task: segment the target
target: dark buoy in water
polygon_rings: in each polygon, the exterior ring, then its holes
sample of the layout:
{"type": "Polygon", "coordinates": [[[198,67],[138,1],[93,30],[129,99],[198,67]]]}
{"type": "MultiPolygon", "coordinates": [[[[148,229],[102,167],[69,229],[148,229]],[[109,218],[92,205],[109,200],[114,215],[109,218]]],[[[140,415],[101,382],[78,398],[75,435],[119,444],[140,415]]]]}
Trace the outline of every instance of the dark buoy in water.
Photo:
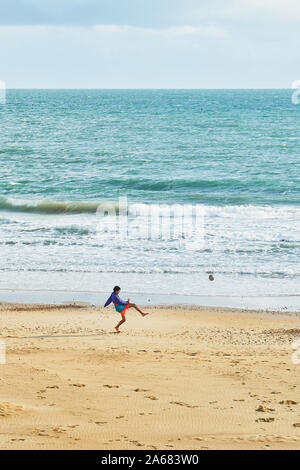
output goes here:
{"type": "Polygon", "coordinates": [[[210,274],[209,276],[209,280],[211,281],[215,281],[213,280],[215,279],[213,274],[210,274]]]}

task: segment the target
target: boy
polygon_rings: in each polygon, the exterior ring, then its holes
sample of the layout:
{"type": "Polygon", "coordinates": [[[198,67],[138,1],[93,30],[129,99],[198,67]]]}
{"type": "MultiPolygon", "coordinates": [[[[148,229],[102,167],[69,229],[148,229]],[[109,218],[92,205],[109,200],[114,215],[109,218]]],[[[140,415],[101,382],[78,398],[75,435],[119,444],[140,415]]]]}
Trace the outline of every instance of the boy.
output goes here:
{"type": "Polygon", "coordinates": [[[119,296],[121,289],[119,286],[115,286],[113,290],[113,292],[103,307],[107,307],[111,303],[113,303],[117,312],[121,314],[122,318],[122,319],[115,328],[118,334],[119,333],[120,333],[119,329],[122,324],[126,322],[126,318],[125,317],[126,311],[130,308],[135,308],[143,317],[148,315],[150,314],[142,312],[136,304],[134,304],[130,303],[129,298],[127,302],[122,300],[119,296]]]}

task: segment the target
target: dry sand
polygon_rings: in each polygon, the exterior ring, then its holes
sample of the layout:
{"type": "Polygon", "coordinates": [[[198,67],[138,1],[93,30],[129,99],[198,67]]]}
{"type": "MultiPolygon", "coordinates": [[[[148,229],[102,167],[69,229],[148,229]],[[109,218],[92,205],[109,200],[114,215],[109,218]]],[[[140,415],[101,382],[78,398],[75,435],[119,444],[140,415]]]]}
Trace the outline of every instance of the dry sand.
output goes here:
{"type": "Polygon", "coordinates": [[[207,308],[150,308],[151,315],[143,319],[135,310],[128,313],[128,320],[119,336],[112,331],[119,317],[112,309],[95,308],[14,306],[1,304],[0,309],[1,325],[0,338],[7,345],[7,363],[0,366],[0,449],[7,449],[239,449],[300,449],[300,365],[293,364],[291,343],[300,337],[299,317],[207,308]]]}

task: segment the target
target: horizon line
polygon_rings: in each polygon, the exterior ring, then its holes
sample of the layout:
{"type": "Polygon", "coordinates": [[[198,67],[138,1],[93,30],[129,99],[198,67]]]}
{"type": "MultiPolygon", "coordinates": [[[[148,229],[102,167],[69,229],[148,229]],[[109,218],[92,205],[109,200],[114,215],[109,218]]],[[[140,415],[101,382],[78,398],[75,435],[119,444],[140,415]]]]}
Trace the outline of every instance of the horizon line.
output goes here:
{"type": "Polygon", "coordinates": [[[90,88],[80,87],[20,87],[6,87],[6,90],[68,90],[97,91],[148,91],[146,90],[153,91],[173,90],[176,91],[188,91],[225,90],[231,91],[236,90],[292,90],[292,87],[272,87],[268,88],[262,87],[223,87],[214,87],[210,88],[206,87],[196,88],[190,87],[184,88],[186,87],[156,87],[124,88],[118,87],[114,88],[104,87],[92,87],[90,88]]]}

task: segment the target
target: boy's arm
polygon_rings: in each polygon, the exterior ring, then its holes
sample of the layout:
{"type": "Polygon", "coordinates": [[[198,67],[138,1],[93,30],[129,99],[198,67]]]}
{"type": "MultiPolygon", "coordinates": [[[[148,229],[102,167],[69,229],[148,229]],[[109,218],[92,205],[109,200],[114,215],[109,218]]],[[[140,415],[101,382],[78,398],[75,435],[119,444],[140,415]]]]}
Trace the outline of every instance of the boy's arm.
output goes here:
{"type": "Polygon", "coordinates": [[[104,306],[105,308],[106,306],[107,308],[108,304],[109,306],[112,301],[112,296],[110,296],[108,300],[106,302],[104,306]]]}
{"type": "Polygon", "coordinates": [[[125,306],[130,302],[126,301],[123,301],[117,294],[115,297],[118,302],[119,305],[123,305],[125,306]]]}

